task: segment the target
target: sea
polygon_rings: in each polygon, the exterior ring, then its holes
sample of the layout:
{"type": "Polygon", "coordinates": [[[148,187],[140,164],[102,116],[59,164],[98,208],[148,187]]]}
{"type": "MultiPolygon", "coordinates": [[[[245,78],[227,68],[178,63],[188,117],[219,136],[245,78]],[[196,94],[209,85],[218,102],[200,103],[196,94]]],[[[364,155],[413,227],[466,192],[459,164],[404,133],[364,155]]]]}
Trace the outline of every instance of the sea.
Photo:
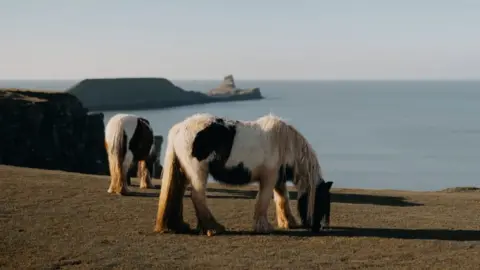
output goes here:
{"type": "MultiPolygon", "coordinates": [[[[333,181],[335,188],[399,189],[404,190],[431,191],[460,186],[480,186],[480,81],[246,81],[236,80],[237,88],[260,87],[265,99],[260,100],[210,104],[157,110],[121,111],[140,115],[149,119],[156,134],[165,135],[173,124],[195,113],[206,112],[235,119],[252,120],[269,113],[276,114],[291,123],[303,133],[317,152],[326,180],[333,181]]],[[[65,90],[77,82],[73,80],[2,80],[0,86],[36,89],[65,90]]],[[[220,81],[172,81],[186,90],[206,91],[217,86],[220,81]]],[[[105,123],[114,114],[119,112],[105,112],[105,123]]],[[[165,143],[163,144],[161,158],[163,163],[165,143]]]]}

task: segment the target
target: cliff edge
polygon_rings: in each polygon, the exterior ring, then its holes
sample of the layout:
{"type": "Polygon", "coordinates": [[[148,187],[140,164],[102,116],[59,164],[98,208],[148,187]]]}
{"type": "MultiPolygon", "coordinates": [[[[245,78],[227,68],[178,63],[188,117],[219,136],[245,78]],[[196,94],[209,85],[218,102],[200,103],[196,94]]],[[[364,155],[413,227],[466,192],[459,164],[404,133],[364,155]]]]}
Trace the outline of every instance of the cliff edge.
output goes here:
{"type": "Polygon", "coordinates": [[[105,79],[85,79],[67,90],[67,93],[74,95],[82,102],[84,106],[90,110],[97,111],[126,110],[157,109],[181,106],[231,101],[261,99],[262,97],[258,88],[254,91],[250,93],[242,91],[234,91],[226,95],[218,95],[214,93],[204,93],[193,91],[187,91],[175,85],[170,81],[164,78],[107,78],[105,79]]]}
{"type": "Polygon", "coordinates": [[[77,98],[67,93],[61,92],[47,92],[16,89],[0,89],[0,164],[24,167],[37,168],[103,175],[108,174],[108,164],[103,142],[104,138],[104,131],[103,114],[89,114],[87,110],[77,98]]]}

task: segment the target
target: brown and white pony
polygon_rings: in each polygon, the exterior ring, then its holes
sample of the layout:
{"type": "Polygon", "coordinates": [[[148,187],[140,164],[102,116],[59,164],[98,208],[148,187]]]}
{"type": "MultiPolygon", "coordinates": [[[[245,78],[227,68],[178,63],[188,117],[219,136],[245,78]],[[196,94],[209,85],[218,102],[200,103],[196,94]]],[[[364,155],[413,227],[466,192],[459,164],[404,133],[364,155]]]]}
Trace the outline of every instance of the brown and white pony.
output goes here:
{"type": "Polygon", "coordinates": [[[298,210],[304,227],[317,231],[323,226],[328,226],[330,211],[330,189],[333,183],[324,181],[318,159],[315,152],[306,139],[292,126],[274,115],[267,115],[252,121],[234,121],[208,114],[195,114],[176,124],[169,130],[166,149],[155,231],[162,232],[169,230],[180,232],[190,231],[190,226],[183,221],[183,197],[187,183],[191,185],[191,197],[198,221],[198,230],[209,235],[225,231],[224,226],[217,222],[206,204],[206,187],[208,174],[220,182],[232,185],[244,185],[254,182],[260,182],[254,214],[253,227],[254,232],[266,233],[272,231],[273,227],[267,219],[267,210],[273,194],[276,207],[277,222],[280,228],[296,228],[296,222],[290,208],[286,180],[292,180],[298,191],[298,210]]]}
{"type": "Polygon", "coordinates": [[[139,166],[142,172],[140,176],[140,188],[153,188],[149,171],[147,168],[146,160],[154,153],[154,136],[153,131],[148,120],[144,118],[135,115],[119,113],[110,118],[105,128],[105,146],[108,157],[111,182],[107,192],[123,195],[128,195],[127,180],[127,174],[131,166],[132,162],[139,162],[139,166]]]}

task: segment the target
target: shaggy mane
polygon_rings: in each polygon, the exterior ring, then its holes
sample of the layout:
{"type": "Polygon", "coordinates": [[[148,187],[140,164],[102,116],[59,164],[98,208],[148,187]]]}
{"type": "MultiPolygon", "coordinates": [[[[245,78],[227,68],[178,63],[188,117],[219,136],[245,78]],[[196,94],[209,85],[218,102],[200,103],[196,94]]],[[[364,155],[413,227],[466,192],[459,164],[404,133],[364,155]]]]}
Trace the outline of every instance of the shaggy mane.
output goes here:
{"type": "MultiPolygon", "coordinates": [[[[294,171],[294,181],[302,190],[310,190],[309,200],[310,200],[309,206],[313,206],[315,198],[315,190],[314,186],[322,182],[323,178],[321,169],[316,152],[307,140],[298,130],[281,118],[271,113],[259,118],[255,121],[261,128],[269,133],[271,137],[272,149],[277,149],[279,160],[282,165],[289,165],[293,167],[294,171]]],[[[309,215],[313,214],[313,207],[309,207],[308,211],[309,215]]],[[[286,166],[283,166],[285,174],[286,166]]]]}

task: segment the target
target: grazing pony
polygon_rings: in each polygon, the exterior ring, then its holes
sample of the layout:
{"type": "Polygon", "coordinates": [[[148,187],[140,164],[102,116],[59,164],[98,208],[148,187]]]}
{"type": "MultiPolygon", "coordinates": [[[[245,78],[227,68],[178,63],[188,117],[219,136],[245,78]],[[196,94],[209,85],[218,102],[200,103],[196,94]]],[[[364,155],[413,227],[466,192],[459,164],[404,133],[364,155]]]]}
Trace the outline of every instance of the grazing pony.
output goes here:
{"type": "Polygon", "coordinates": [[[121,113],[113,116],[108,122],[105,128],[105,147],[107,152],[111,179],[108,193],[113,193],[123,195],[128,195],[127,180],[127,175],[133,161],[138,162],[142,172],[140,175],[140,188],[153,188],[151,181],[150,173],[147,167],[146,160],[153,155],[154,149],[154,137],[152,129],[148,120],[134,115],[121,113]]]}
{"type": "Polygon", "coordinates": [[[155,231],[160,232],[171,230],[177,232],[185,232],[190,230],[189,225],[183,221],[183,209],[182,200],[187,184],[192,184],[191,196],[198,222],[197,228],[208,235],[224,232],[225,227],[217,222],[206,204],[206,188],[208,173],[219,182],[231,185],[244,185],[254,182],[260,182],[254,213],[253,230],[260,233],[268,233],[274,229],[267,219],[268,206],[273,195],[276,206],[277,223],[279,227],[284,229],[296,227],[295,219],[290,209],[286,181],[292,180],[298,191],[298,210],[304,227],[318,232],[322,226],[328,226],[330,211],[330,189],[333,183],[324,181],[316,154],[306,139],[292,126],[274,115],[266,115],[253,121],[234,121],[208,114],[195,114],[172,126],[168,134],[161,188],[155,231]]]}

